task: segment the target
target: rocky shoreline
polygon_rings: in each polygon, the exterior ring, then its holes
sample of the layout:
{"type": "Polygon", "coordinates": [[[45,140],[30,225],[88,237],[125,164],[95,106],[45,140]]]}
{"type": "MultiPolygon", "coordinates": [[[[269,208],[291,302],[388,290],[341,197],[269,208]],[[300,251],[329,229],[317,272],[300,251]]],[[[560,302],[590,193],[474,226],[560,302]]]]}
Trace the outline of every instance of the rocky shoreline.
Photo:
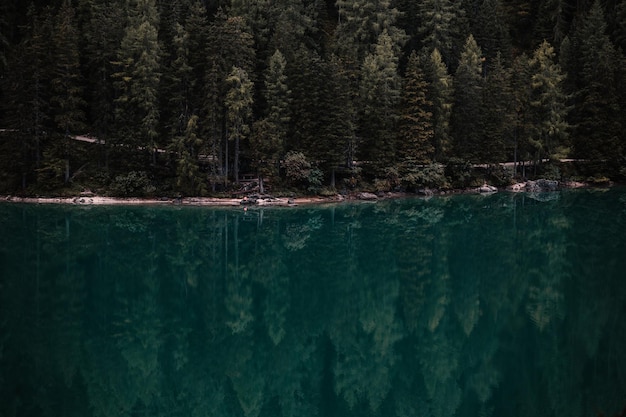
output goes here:
{"type": "Polygon", "coordinates": [[[4,196],[0,197],[0,202],[39,204],[85,205],[134,206],[143,205],[215,206],[233,207],[262,206],[277,206],[286,207],[310,204],[336,203],[350,200],[369,201],[377,201],[383,199],[398,198],[416,195],[426,197],[438,195],[461,194],[489,194],[503,191],[517,193],[523,192],[530,193],[539,193],[552,192],[564,189],[585,188],[590,184],[579,182],[560,182],[552,180],[539,179],[534,181],[527,181],[514,184],[504,188],[498,188],[485,183],[482,186],[468,189],[448,191],[421,189],[414,194],[404,193],[385,193],[357,192],[346,196],[339,194],[330,197],[308,196],[290,198],[265,195],[252,195],[240,198],[191,197],[137,198],[128,198],[97,196],[87,192],[74,197],[32,197],[4,196]]]}

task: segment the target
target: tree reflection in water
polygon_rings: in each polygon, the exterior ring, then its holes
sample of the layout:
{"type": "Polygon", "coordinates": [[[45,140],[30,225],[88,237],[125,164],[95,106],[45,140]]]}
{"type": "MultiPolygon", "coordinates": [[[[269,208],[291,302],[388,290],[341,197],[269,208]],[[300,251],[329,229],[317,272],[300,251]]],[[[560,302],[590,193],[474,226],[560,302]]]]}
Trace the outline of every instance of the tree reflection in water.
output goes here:
{"type": "Polygon", "coordinates": [[[2,205],[0,249],[0,415],[76,415],[353,416],[509,416],[618,414],[625,405],[626,376],[626,282],[622,279],[626,266],[626,211],[622,189],[602,193],[593,191],[563,192],[558,199],[531,199],[523,195],[470,196],[288,209],[231,210],[194,208],[91,208],[2,205]]]}

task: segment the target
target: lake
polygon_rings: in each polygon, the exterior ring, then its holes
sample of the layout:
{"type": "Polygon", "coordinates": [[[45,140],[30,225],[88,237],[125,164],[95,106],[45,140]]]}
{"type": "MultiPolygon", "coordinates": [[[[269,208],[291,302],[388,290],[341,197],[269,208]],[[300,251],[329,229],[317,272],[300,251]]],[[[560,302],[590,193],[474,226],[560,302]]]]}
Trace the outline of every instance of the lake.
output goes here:
{"type": "Polygon", "coordinates": [[[626,188],[538,194],[471,195],[287,208],[255,208],[48,206],[0,204],[0,416],[300,416],[442,416],[617,416],[626,408],[626,188]]]}

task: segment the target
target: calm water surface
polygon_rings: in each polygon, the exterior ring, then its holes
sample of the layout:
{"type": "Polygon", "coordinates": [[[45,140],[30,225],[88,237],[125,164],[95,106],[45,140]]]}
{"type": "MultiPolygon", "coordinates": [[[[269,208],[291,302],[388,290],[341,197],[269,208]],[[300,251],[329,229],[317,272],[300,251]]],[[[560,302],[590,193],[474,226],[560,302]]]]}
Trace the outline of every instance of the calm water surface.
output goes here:
{"type": "Polygon", "coordinates": [[[0,205],[0,416],[299,416],[447,416],[616,416],[626,407],[626,189],[574,191],[536,196],[503,194],[282,209],[216,209],[181,207],[89,207],[0,205]]]}

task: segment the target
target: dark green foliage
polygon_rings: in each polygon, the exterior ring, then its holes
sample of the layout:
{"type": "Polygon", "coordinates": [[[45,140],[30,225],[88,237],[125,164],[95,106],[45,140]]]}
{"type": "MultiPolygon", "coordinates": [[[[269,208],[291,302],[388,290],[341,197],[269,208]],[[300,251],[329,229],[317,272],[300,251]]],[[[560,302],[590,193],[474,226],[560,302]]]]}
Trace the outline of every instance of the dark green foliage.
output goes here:
{"type": "Polygon", "coordinates": [[[482,112],[482,92],[485,82],[483,75],[483,67],[484,59],[481,51],[472,35],[469,35],[459,61],[459,65],[455,75],[455,87],[454,104],[452,110],[452,133],[454,142],[453,153],[460,158],[476,163],[481,162],[484,145],[483,141],[482,112]]]}
{"type": "Polygon", "coordinates": [[[174,137],[171,147],[176,154],[177,172],[177,185],[182,192],[187,195],[202,195],[206,190],[204,179],[199,166],[199,154],[204,143],[198,136],[198,116],[194,116],[190,117],[183,133],[174,137]]]}
{"type": "Polygon", "coordinates": [[[556,56],[553,47],[545,40],[536,50],[529,63],[531,72],[531,106],[533,134],[530,140],[530,144],[537,160],[547,157],[559,156],[562,152],[561,147],[568,145],[565,141],[569,134],[569,126],[567,119],[569,109],[568,104],[568,97],[563,90],[563,83],[565,76],[560,66],[555,62],[556,56]]]}
{"type": "MultiPolygon", "coordinates": [[[[242,170],[254,169],[279,184],[285,178],[279,162],[289,150],[306,154],[333,190],[337,174],[353,187],[359,175],[397,186],[405,176],[412,187],[429,181],[420,180],[424,166],[454,159],[490,164],[571,157],[608,162],[602,175],[618,178],[625,159],[626,91],[624,1],[486,0],[373,1],[369,0],[312,1],[91,0],[58,0],[46,6],[40,0],[29,5],[15,1],[0,5],[0,130],[0,188],[7,193],[22,189],[69,187],[79,172],[106,177],[136,171],[150,172],[156,182],[172,185],[174,177],[193,179],[181,186],[191,193],[230,185],[242,170]],[[246,73],[249,98],[238,100],[231,75],[234,66],[246,73]],[[94,143],[74,143],[74,135],[90,135],[94,143]],[[194,117],[194,140],[187,130],[194,117]]],[[[515,175],[539,174],[538,166],[531,171],[516,165],[515,175]]],[[[463,184],[456,174],[452,182],[463,184]]]]}
{"type": "Polygon", "coordinates": [[[420,27],[421,43],[425,50],[429,51],[438,50],[442,57],[443,62],[450,68],[456,68],[460,52],[463,48],[463,44],[468,35],[468,27],[466,15],[461,1],[449,0],[426,0],[421,2],[420,7],[420,27]]]}
{"type": "Polygon", "coordinates": [[[409,172],[417,165],[429,163],[434,160],[434,134],[432,118],[433,114],[429,110],[433,105],[427,98],[427,84],[418,56],[414,51],[409,58],[403,84],[400,117],[398,128],[398,138],[397,151],[400,172],[409,172]]]}
{"type": "Polygon", "coordinates": [[[384,31],[380,36],[374,52],[366,56],[361,71],[362,75],[360,89],[361,103],[361,134],[363,142],[359,155],[361,160],[368,161],[373,166],[375,175],[379,175],[394,163],[396,151],[395,146],[395,131],[397,124],[397,107],[400,96],[400,79],[397,68],[398,64],[398,59],[393,50],[392,38],[384,31]]]}
{"type": "Polygon", "coordinates": [[[159,86],[162,70],[160,65],[161,53],[161,47],[158,41],[158,33],[159,17],[154,0],[133,0],[130,4],[129,22],[120,46],[114,77],[117,93],[115,114],[116,140],[117,144],[126,147],[126,153],[133,158],[139,149],[139,154],[152,156],[139,162],[141,166],[151,162],[155,165],[158,142],[160,117],[159,100],[159,86]]]}
{"type": "Polygon", "coordinates": [[[111,193],[116,196],[124,197],[135,196],[148,196],[152,195],[156,189],[152,183],[148,175],[145,171],[131,171],[127,174],[116,176],[111,185],[111,193]]]}
{"type": "Polygon", "coordinates": [[[306,187],[308,189],[316,188],[321,185],[322,175],[321,171],[312,164],[303,153],[291,151],[287,153],[282,163],[282,167],[285,171],[287,180],[293,185],[306,187]]]}
{"type": "Polygon", "coordinates": [[[442,59],[441,55],[437,49],[435,49],[423,57],[425,72],[425,76],[428,86],[428,92],[427,97],[432,104],[430,111],[433,115],[434,141],[434,160],[440,162],[446,159],[450,150],[450,120],[453,103],[453,93],[454,89],[452,77],[448,73],[448,69],[442,59]]]}
{"type": "Polygon", "coordinates": [[[82,79],[81,79],[78,42],[79,40],[74,11],[69,0],[65,0],[56,17],[52,41],[55,59],[53,63],[50,100],[51,112],[56,128],[53,134],[51,146],[46,150],[42,168],[42,172],[49,171],[55,179],[61,179],[66,185],[70,179],[70,162],[75,144],[69,137],[78,132],[83,132],[85,119],[82,79]]]}
{"type": "Polygon", "coordinates": [[[484,65],[484,70],[487,74],[482,99],[482,112],[481,117],[483,125],[483,136],[481,140],[482,145],[480,155],[480,161],[486,163],[497,163],[506,159],[513,152],[506,152],[513,149],[514,145],[513,141],[515,116],[513,91],[511,84],[511,71],[504,67],[500,53],[492,60],[487,59],[484,65]]]}
{"type": "Polygon", "coordinates": [[[579,104],[576,114],[577,131],[574,144],[576,153],[579,157],[600,160],[616,160],[624,153],[623,120],[619,115],[624,112],[620,105],[620,94],[624,93],[623,87],[624,65],[624,58],[615,48],[609,38],[602,8],[599,1],[595,1],[588,15],[582,24],[578,38],[580,45],[579,55],[571,59],[580,62],[576,68],[581,71],[576,76],[579,82],[578,91],[579,104]]]}

